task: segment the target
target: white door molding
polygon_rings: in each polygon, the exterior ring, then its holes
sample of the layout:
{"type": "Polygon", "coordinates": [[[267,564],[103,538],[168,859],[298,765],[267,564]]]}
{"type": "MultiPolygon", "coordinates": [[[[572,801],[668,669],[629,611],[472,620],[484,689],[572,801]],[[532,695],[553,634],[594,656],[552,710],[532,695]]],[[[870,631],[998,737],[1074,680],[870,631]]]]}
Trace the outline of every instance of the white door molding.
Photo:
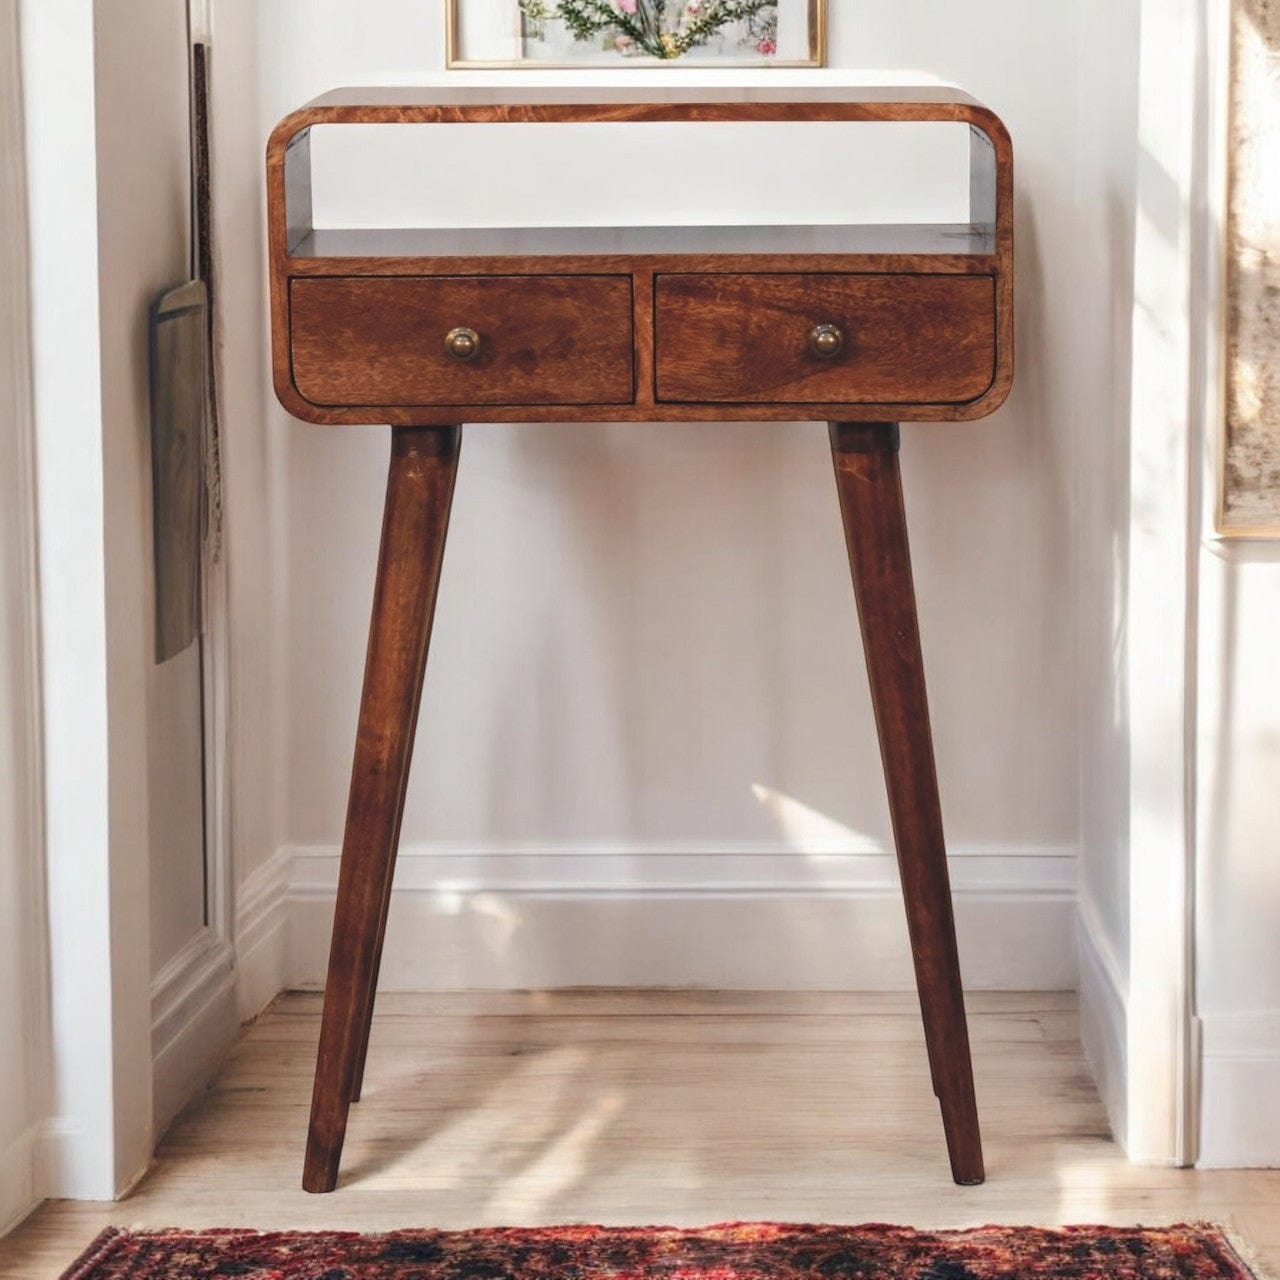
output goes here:
{"type": "Polygon", "coordinates": [[[51,1037],[56,1048],[48,1082],[51,1119],[44,1152],[46,1194],[110,1200],[146,1169],[151,1153],[151,1126],[146,845],[123,831],[113,840],[112,728],[131,723],[142,712],[126,688],[112,686],[107,599],[107,543],[101,339],[98,185],[99,150],[94,10],[92,0],[22,0],[20,10],[32,299],[31,321],[40,587],[44,803],[46,842],[51,1037]]]}
{"type": "Polygon", "coordinates": [[[1205,345],[1213,292],[1206,287],[1205,262],[1216,233],[1209,205],[1209,138],[1218,111],[1210,109],[1221,84],[1211,69],[1220,52],[1218,0],[1143,0],[1139,111],[1127,667],[1130,738],[1130,938],[1127,1016],[1127,1151],[1135,1162],[1184,1165],[1196,1161],[1197,1056],[1193,1012],[1193,891],[1196,847],[1195,780],[1198,637],[1198,556],[1204,521],[1201,477],[1211,373],[1205,345]]]}
{"type": "Polygon", "coordinates": [[[0,294],[0,815],[0,1009],[0,1067],[6,1088],[0,1089],[0,1235],[26,1214],[43,1195],[38,1158],[45,1108],[42,1084],[48,1073],[47,964],[43,939],[43,846],[40,767],[37,577],[35,549],[34,439],[33,435],[25,166],[17,12],[12,4],[0,10],[0,279],[6,283],[0,294]]]}

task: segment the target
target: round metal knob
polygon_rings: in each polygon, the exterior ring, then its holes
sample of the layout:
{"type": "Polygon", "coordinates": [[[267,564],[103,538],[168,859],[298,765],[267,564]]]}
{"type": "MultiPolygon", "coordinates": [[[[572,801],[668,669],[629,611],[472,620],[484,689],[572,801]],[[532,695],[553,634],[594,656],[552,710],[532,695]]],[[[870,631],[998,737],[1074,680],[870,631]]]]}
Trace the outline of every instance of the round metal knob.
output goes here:
{"type": "Polygon", "coordinates": [[[819,358],[829,359],[839,355],[844,346],[844,336],[839,327],[833,324],[819,324],[811,331],[808,341],[810,351],[819,358]]]}
{"type": "Polygon", "coordinates": [[[453,329],[446,335],[445,342],[446,349],[450,355],[461,361],[468,361],[473,359],[480,353],[481,339],[477,332],[467,327],[458,327],[453,329]]]}

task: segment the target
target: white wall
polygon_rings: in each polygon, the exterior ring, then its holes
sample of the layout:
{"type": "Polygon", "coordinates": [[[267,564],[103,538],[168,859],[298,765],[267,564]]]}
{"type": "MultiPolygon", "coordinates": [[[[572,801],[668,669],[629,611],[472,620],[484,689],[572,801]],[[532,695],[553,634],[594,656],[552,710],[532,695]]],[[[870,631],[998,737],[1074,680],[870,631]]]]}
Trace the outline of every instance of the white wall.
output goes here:
{"type": "MultiPolygon", "coordinates": [[[[468,428],[409,801],[387,973],[393,983],[658,980],[897,985],[908,980],[877,755],[823,432],[815,426],[710,426],[673,428],[487,427],[468,428]],[[633,947],[565,943],[566,923],[594,910],[635,938],[633,947]],[[711,958],[688,942],[701,924],[711,958]]],[[[1123,349],[1105,341],[1121,310],[1107,271],[1124,271],[1122,162],[1132,130],[1132,5],[1108,59],[1121,87],[1098,99],[1094,75],[1105,12],[994,1],[980,9],[876,2],[832,7],[832,67],[920,71],[961,82],[1005,116],[1019,157],[1019,382],[1007,407],[984,424],[908,431],[904,459],[941,775],[971,981],[987,986],[1070,985],[1074,980],[1074,898],[1081,801],[1076,594],[1109,574],[1106,538],[1078,540],[1072,506],[1083,491],[1111,519],[1123,349]]],[[[218,170],[236,699],[236,789],[243,934],[278,957],[287,919],[295,925],[288,981],[319,981],[342,822],[386,456],[384,430],[321,431],[290,422],[270,401],[263,313],[260,146],[276,118],[334,84],[417,80],[442,68],[442,25],[436,5],[215,2],[216,57],[238,68],[234,94],[220,95],[218,170]]],[[[671,204],[673,183],[652,179],[653,202],[671,204]]]]}
{"type": "Polygon", "coordinates": [[[25,168],[17,7],[11,0],[0,3],[0,277],[6,284],[0,295],[0,815],[0,1002],[0,1235],[35,1203],[42,1191],[37,1159],[46,1104],[42,1083],[48,1053],[44,984],[45,971],[41,884],[43,868],[38,781],[38,692],[34,534],[34,444],[32,423],[25,168]]]}

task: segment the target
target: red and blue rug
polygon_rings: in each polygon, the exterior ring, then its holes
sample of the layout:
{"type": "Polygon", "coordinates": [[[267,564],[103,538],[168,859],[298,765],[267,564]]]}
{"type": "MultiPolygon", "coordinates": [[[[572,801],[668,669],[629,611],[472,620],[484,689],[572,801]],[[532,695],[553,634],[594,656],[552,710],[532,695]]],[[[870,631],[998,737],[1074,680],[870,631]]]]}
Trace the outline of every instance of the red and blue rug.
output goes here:
{"type": "Polygon", "coordinates": [[[539,1229],[492,1229],[457,1232],[414,1230],[375,1235],[336,1232],[142,1231],[107,1230],[62,1280],[430,1280],[1031,1280],[1250,1280],[1251,1273],[1220,1229],[1202,1224],[1155,1228],[1070,1227],[1061,1229],[986,1227],[962,1231],[920,1231],[888,1225],[826,1226],[728,1224],[702,1229],[570,1227],[539,1229]]]}

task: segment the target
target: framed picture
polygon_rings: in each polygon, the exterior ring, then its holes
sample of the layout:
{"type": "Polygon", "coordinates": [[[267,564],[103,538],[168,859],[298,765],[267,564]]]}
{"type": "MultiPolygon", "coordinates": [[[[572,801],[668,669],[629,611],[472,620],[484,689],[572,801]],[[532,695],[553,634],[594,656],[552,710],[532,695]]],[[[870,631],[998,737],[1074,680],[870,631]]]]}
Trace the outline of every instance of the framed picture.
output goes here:
{"type": "Polygon", "coordinates": [[[825,65],[827,0],[446,0],[448,67],[531,69],[668,66],[783,67],[825,65]]]}
{"type": "Polygon", "coordinates": [[[1274,249],[1280,241],[1280,114],[1276,68],[1280,63],[1280,7],[1267,0],[1233,0],[1230,68],[1225,278],[1226,359],[1225,364],[1225,419],[1219,469],[1218,534],[1235,538],[1280,538],[1280,257],[1274,249]]]}

